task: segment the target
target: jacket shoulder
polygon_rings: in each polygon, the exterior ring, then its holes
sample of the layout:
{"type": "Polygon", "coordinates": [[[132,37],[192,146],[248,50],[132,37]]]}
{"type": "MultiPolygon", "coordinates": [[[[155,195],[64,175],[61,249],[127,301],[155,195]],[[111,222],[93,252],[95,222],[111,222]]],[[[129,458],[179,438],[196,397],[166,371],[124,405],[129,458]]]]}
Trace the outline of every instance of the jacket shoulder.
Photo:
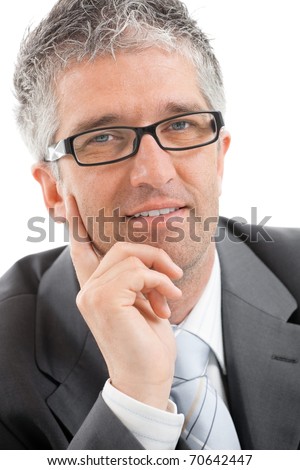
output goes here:
{"type": "Polygon", "coordinates": [[[27,256],[16,262],[0,279],[0,302],[8,299],[14,297],[29,294],[36,294],[41,279],[43,275],[52,265],[66,247],[65,246],[27,256]]]}
{"type": "MultiPolygon", "coordinates": [[[[220,225],[227,228],[229,235],[233,240],[246,243],[253,252],[273,273],[287,288],[296,300],[298,305],[300,305],[300,293],[299,289],[300,269],[300,228],[278,227],[273,227],[258,225],[243,224],[231,219],[220,218],[220,225]]],[[[298,309],[292,317],[291,322],[300,323],[300,309],[298,309]]]]}
{"type": "Polygon", "coordinates": [[[300,266],[300,228],[278,227],[274,227],[262,225],[258,225],[242,224],[234,220],[226,219],[222,218],[222,223],[226,225],[228,230],[241,241],[245,242],[262,261],[274,268],[278,266],[283,267],[287,266],[291,267],[291,263],[298,270],[300,266]]]}

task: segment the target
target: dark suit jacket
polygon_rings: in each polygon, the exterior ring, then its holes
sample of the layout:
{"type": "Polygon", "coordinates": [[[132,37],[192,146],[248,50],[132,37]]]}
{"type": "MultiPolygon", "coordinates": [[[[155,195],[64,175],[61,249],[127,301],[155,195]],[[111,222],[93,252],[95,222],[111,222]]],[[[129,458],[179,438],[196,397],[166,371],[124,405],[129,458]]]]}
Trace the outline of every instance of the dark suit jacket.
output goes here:
{"type": "MultiPolygon", "coordinates": [[[[2,279],[0,285],[0,449],[141,449],[141,445],[110,410],[101,398],[101,390],[107,378],[106,366],[95,342],[76,306],[75,299],[78,287],[68,248],[60,248],[25,258],[16,264],[2,279]]],[[[262,240],[258,227],[243,227],[222,219],[217,245],[221,264],[223,329],[230,411],[243,449],[297,449],[300,441],[300,323],[297,305],[300,301],[300,230],[267,229],[274,242],[262,240]]],[[[181,438],[177,448],[187,448],[181,438]]]]}

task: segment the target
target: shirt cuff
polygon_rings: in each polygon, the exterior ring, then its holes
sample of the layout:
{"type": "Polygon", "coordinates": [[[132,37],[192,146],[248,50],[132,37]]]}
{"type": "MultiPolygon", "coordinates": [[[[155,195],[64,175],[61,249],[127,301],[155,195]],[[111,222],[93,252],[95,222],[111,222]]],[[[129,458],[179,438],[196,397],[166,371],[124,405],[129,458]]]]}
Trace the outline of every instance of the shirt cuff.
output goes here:
{"type": "Polygon", "coordinates": [[[102,396],[106,404],[112,411],[129,430],[135,436],[145,449],[150,450],[174,450],[177,444],[181,431],[184,419],[183,414],[177,414],[177,407],[170,399],[168,403],[167,411],[165,411],[149,406],[130,397],[121,392],[111,385],[108,379],[102,391],[102,396]]]}

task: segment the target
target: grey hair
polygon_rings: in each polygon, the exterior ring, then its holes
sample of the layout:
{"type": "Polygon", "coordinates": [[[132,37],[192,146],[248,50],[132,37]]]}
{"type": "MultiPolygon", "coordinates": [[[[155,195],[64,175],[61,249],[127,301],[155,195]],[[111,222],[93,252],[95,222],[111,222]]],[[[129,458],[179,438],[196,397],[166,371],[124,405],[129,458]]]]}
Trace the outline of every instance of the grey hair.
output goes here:
{"type": "Polygon", "coordinates": [[[210,107],[224,112],[225,102],[221,69],[207,37],[199,28],[195,20],[191,18],[185,5],[180,0],[59,0],[49,13],[34,30],[29,32],[22,42],[16,66],[14,77],[15,93],[18,103],[16,111],[17,121],[22,135],[28,147],[37,160],[43,160],[48,147],[52,143],[59,126],[57,115],[57,99],[55,91],[55,84],[59,73],[71,64],[85,60],[92,60],[104,54],[110,54],[114,57],[115,52],[122,49],[136,51],[157,46],[169,51],[177,51],[192,61],[196,67],[198,73],[200,90],[210,107]]]}

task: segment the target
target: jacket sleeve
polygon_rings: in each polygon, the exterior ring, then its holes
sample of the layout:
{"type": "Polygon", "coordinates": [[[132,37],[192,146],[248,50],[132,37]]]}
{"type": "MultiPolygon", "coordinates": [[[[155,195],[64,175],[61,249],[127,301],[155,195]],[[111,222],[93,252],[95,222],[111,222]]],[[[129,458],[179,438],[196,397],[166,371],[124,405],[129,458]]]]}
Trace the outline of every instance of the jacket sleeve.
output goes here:
{"type": "MultiPolygon", "coordinates": [[[[70,443],[68,449],[73,450],[144,450],[140,443],[115,415],[106,404],[100,394],[95,404],[80,428],[70,443]]],[[[190,450],[190,449],[182,438],[180,438],[177,445],[176,450],[190,450]]]]}
{"type": "Polygon", "coordinates": [[[139,442],[122,423],[114,414],[106,404],[100,394],[96,402],[78,431],[70,443],[68,449],[73,450],[81,450],[85,449],[92,450],[142,450],[143,448],[139,442]]]}

